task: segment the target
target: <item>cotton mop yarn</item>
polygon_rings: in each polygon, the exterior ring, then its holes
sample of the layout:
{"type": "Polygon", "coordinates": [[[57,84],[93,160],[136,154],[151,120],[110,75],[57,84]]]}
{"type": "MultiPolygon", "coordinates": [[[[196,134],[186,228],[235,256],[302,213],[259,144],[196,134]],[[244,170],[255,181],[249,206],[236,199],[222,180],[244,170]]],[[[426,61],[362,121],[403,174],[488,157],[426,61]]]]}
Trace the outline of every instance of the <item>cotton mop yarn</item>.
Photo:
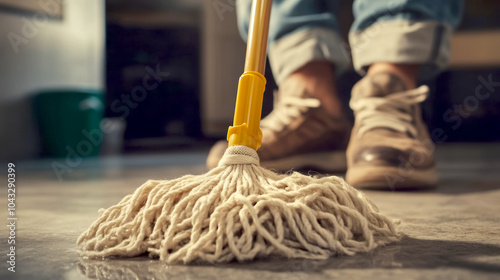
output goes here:
{"type": "Polygon", "coordinates": [[[167,264],[200,262],[219,263],[233,261],[245,261],[268,256],[278,256],[290,258],[324,259],[337,254],[352,255],[359,252],[367,252],[377,247],[401,239],[394,226],[398,223],[381,214],[373,203],[362,193],[350,186],[341,178],[335,176],[323,177],[312,177],[295,172],[291,174],[278,174],[259,166],[259,158],[254,149],[243,146],[234,146],[228,148],[217,167],[202,175],[188,175],[169,181],[149,180],[113,207],[99,210],[99,217],[79,238],[77,242],[82,248],[82,255],[92,258],[99,257],[130,257],[148,253],[150,257],[158,257],[167,264]]]}

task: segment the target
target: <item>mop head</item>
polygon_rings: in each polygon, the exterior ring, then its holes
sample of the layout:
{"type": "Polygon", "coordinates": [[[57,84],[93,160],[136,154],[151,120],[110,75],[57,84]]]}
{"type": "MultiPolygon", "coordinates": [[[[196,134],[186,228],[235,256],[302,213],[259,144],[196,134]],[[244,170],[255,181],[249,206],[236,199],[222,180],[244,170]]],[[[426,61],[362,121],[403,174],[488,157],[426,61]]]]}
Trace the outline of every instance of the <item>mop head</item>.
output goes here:
{"type": "Polygon", "coordinates": [[[132,257],[146,253],[169,264],[201,262],[218,263],[233,261],[245,261],[268,256],[278,256],[289,258],[323,259],[339,254],[352,255],[359,252],[367,252],[377,247],[401,239],[395,228],[395,222],[379,213],[375,205],[362,193],[350,186],[342,179],[335,176],[316,178],[297,173],[280,175],[259,166],[259,158],[254,150],[245,146],[234,146],[227,149],[218,166],[204,175],[189,175],[170,181],[148,181],[117,204],[107,209],[101,209],[99,217],[76,241],[81,246],[83,255],[91,258],[100,257],[132,257]]]}

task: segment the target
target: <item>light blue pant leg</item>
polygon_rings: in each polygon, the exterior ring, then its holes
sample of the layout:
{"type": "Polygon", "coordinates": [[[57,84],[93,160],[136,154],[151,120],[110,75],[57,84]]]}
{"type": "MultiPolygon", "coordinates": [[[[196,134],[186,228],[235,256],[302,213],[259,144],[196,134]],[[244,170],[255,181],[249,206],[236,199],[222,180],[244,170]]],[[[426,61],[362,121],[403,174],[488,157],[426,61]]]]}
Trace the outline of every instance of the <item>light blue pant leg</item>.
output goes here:
{"type": "Polygon", "coordinates": [[[424,78],[435,75],[449,64],[451,31],[460,23],[464,3],[464,0],[355,0],[353,8],[355,19],[351,29],[349,37],[354,67],[359,73],[364,73],[370,65],[376,62],[409,63],[421,65],[420,76],[424,78]]]}
{"type": "MultiPolygon", "coordinates": [[[[338,32],[336,13],[339,7],[339,1],[335,0],[274,0],[272,9],[269,32],[269,40],[268,55],[275,80],[279,84],[290,74],[308,62],[320,60],[329,61],[336,65],[338,72],[348,64],[342,53],[342,40],[338,32]]],[[[238,19],[238,25],[243,38],[247,37],[251,5],[252,0],[237,0],[236,4],[238,19]]]]}
{"type": "MultiPolygon", "coordinates": [[[[423,77],[434,75],[447,66],[449,61],[451,32],[460,22],[464,1],[460,0],[355,0],[353,8],[355,19],[349,37],[354,66],[357,71],[363,74],[370,65],[376,62],[411,63],[422,65],[421,73],[423,77]]],[[[274,76],[279,84],[291,73],[308,62],[316,60],[327,60],[335,64],[337,72],[341,72],[350,61],[347,45],[342,42],[338,33],[338,25],[336,17],[340,0],[274,0],[270,26],[269,43],[269,57],[274,76]]],[[[246,38],[252,0],[236,0],[240,32],[246,38]]]]}

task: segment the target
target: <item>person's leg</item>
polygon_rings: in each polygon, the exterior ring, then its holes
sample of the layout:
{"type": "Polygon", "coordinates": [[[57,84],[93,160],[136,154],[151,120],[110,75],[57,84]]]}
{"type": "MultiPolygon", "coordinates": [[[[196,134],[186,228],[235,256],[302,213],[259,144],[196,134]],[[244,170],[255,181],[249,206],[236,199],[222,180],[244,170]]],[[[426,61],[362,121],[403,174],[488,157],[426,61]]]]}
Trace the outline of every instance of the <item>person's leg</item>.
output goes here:
{"type": "Polygon", "coordinates": [[[350,40],[354,66],[358,72],[367,75],[353,88],[350,105],[355,114],[355,122],[347,153],[348,164],[347,181],[356,187],[405,188],[422,188],[435,186],[437,179],[433,155],[434,147],[422,118],[419,103],[425,100],[429,89],[424,86],[416,89],[417,78],[431,77],[446,67],[449,60],[449,44],[452,30],[459,22],[463,5],[462,0],[445,0],[441,1],[427,0],[413,1],[409,0],[385,1],[357,0],[354,4],[355,21],[351,29],[350,40]]]}
{"type": "MultiPolygon", "coordinates": [[[[274,0],[272,9],[269,33],[268,55],[274,77],[279,87],[279,92],[276,96],[273,112],[262,121],[263,139],[262,147],[258,151],[262,166],[282,170],[310,165],[324,169],[334,170],[345,169],[345,150],[350,129],[350,125],[347,121],[336,90],[335,73],[345,68],[346,62],[341,51],[343,45],[338,32],[338,25],[335,14],[338,8],[338,1],[330,0],[274,0]],[[317,157],[320,152],[323,156],[317,157]]],[[[237,0],[238,25],[243,38],[247,36],[251,0],[237,0]]],[[[207,161],[209,168],[214,166],[225,147],[220,142],[211,152],[207,161]]]]}
{"type": "Polygon", "coordinates": [[[450,37],[453,29],[459,24],[463,8],[463,0],[444,0],[440,1],[430,0],[396,0],[392,1],[386,0],[377,1],[363,0],[355,0],[353,8],[355,20],[351,28],[349,37],[354,66],[360,73],[367,73],[368,68],[375,63],[386,62],[397,64],[417,64],[422,66],[419,70],[419,76],[423,78],[432,77],[448,65],[450,53],[450,37]]]}
{"type": "MultiPolygon", "coordinates": [[[[339,0],[274,0],[272,8],[269,30],[268,45],[269,59],[275,80],[279,85],[293,72],[312,61],[327,61],[342,69],[347,66],[341,52],[342,40],[339,34],[336,14],[339,7],[339,0]]],[[[252,0],[236,0],[236,7],[239,31],[245,41],[247,37],[252,0]]]]}
{"type": "MultiPolygon", "coordinates": [[[[339,5],[339,1],[335,0],[310,1],[302,0],[274,0],[272,10],[269,32],[269,58],[274,77],[279,86],[289,77],[300,80],[305,84],[308,91],[312,93],[321,101],[331,114],[340,116],[343,110],[337,95],[335,81],[335,70],[342,71],[346,66],[346,62],[341,55],[340,49],[342,41],[338,32],[338,26],[336,15],[339,5]]],[[[246,40],[250,14],[251,0],[237,0],[238,26],[243,39],[246,40]]]]}

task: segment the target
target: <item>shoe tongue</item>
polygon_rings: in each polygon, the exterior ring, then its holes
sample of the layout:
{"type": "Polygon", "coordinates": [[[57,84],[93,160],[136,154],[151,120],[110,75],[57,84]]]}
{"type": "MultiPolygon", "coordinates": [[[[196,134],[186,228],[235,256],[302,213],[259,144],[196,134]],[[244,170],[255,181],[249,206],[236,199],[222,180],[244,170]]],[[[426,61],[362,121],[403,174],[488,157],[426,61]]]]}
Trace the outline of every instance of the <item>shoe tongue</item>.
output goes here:
{"type": "Polygon", "coordinates": [[[352,94],[352,98],[355,99],[369,97],[384,97],[389,95],[407,90],[407,89],[403,81],[397,76],[392,74],[386,73],[374,74],[376,75],[367,76],[362,79],[353,87],[352,94]]]}
{"type": "Polygon", "coordinates": [[[276,108],[278,107],[281,101],[288,97],[305,98],[311,97],[302,83],[298,81],[290,79],[288,79],[281,85],[280,85],[279,89],[274,91],[273,94],[273,107],[276,108]]]}
{"type": "Polygon", "coordinates": [[[298,79],[287,79],[280,87],[280,95],[284,95],[292,97],[307,98],[312,97],[312,96],[307,90],[303,82],[298,79]]]}

